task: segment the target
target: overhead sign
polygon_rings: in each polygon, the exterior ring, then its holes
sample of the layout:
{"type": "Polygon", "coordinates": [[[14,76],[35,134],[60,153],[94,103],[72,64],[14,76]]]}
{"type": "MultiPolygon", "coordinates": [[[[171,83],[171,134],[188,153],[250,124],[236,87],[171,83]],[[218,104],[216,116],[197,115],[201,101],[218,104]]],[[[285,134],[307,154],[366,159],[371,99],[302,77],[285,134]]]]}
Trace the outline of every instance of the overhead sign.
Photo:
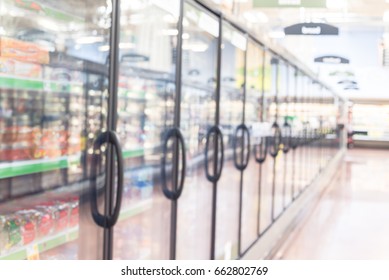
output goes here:
{"type": "Polygon", "coordinates": [[[357,85],[357,82],[352,80],[342,80],[337,83],[339,84],[344,84],[348,85],[352,84],[353,85],[357,85]]]}
{"type": "Polygon", "coordinates": [[[146,62],[150,60],[151,59],[147,56],[141,54],[133,53],[126,53],[121,56],[121,62],[129,62],[133,63],[142,62],[146,62]]]}
{"type": "Polygon", "coordinates": [[[253,0],[253,6],[256,7],[265,7],[290,8],[302,7],[311,8],[326,8],[326,0],[253,0]]]}
{"type": "Polygon", "coordinates": [[[348,64],[350,63],[349,59],[343,58],[345,57],[335,56],[322,56],[314,59],[314,62],[319,63],[337,64],[348,64]]]}
{"type": "Polygon", "coordinates": [[[284,31],[285,35],[312,35],[316,36],[321,35],[339,35],[339,29],[336,27],[328,24],[322,23],[313,23],[309,22],[311,23],[301,23],[292,25],[288,27],[284,28],[284,31]]]}
{"type": "Polygon", "coordinates": [[[359,87],[356,85],[349,85],[345,87],[344,86],[344,90],[359,90],[359,87]]]}
{"type": "Polygon", "coordinates": [[[329,75],[330,76],[348,77],[353,77],[356,75],[352,72],[348,71],[333,71],[335,72],[330,72],[329,75]]]}
{"type": "Polygon", "coordinates": [[[272,57],[271,60],[271,64],[275,65],[273,64],[279,64],[279,59],[275,57],[272,57]]]}

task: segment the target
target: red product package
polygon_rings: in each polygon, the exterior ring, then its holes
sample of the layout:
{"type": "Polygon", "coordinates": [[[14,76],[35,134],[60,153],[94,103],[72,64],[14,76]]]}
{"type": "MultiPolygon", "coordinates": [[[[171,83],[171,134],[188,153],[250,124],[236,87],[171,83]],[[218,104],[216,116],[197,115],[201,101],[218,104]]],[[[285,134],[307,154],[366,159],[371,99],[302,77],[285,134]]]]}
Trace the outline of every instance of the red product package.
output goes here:
{"type": "Polygon", "coordinates": [[[78,202],[71,202],[70,205],[70,218],[69,225],[70,227],[74,227],[78,226],[79,222],[79,207],[78,202]]]}
{"type": "Polygon", "coordinates": [[[68,221],[69,223],[68,216],[68,207],[65,205],[61,205],[58,207],[58,211],[56,217],[56,231],[59,232],[65,230],[68,226],[68,221]]]}
{"type": "Polygon", "coordinates": [[[68,226],[68,209],[66,205],[60,204],[57,202],[48,202],[36,207],[38,209],[42,211],[47,211],[45,212],[49,213],[54,225],[54,230],[56,233],[65,230],[68,226]]]}
{"type": "Polygon", "coordinates": [[[7,241],[6,225],[6,218],[5,216],[0,214],[0,256],[4,250],[5,252],[7,241]]]}
{"type": "Polygon", "coordinates": [[[39,214],[37,211],[31,210],[24,210],[16,212],[16,214],[19,218],[21,223],[21,233],[22,237],[23,245],[26,245],[31,243],[35,240],[36,236],[36,225],[38,224],[39,218],[39,214]]]}
{"type": "Polygon", "coordinates": [[[0,37],[0,56],[8,58],[13,58],[21,61],[37,63],[42,64],[48,64],[50,59],[49,58],[49,52],[45,50],[37,44],[30,42],[26,42],[19,40],[11,38],[4,37],[0,37]]]}

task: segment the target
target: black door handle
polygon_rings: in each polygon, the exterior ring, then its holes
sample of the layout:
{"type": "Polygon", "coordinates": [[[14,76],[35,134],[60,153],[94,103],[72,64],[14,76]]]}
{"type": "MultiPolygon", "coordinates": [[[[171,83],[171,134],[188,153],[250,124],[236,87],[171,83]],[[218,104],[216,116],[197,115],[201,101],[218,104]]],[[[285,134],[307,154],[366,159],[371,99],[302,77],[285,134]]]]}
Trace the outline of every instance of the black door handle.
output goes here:
{"type": "Polygon", "coordinates": [[[223,167],[224,161],[224,150],[223,135],[221,129],[217,126],[213,126],[208,130],[206,138],[205,157],[205,171],[206,177],[210,182],[215,183],[220,179],[223,167]],[[218,169],[216,170],[216,174],[212,175],[210,174],[209,169],[209,165],[208,156],[209,150],[210,138],[212,134],[215,134],[216,138],[216,142],[217,141],[221,143],[220,148],[221,156],[221,160],[220,164],[217,165],[218,169]]]}
{"type": "Polygon", "coordinates": [[[311,132],[309,128],[308,128],[306,132],[306,144],[309,145],[310,145],[311,141],[311,132]]]}
{"type": "Polygon", "coordinates": [[[291,148],[294,150],[298,148],[300,141],[299,133],[295,133],[295,134],[293,137],[294,131],[295,130],[291,130],[292,134],[291,132],[291,148]]]}
{"type": "Polygon", "coordinates": [[[250,148],[250,133],[248,128],[245,124],[241,124],[236,128],[233,141],[233,154],[234,164],[236,168],[237,169],[241,171],[245,170],[247,167],[249,162],[250,148]],[[238,134],[241,129],[243,133],[242,135],[244,140],[244,134],[247,134],[247,151],[245,159],[244,157],[244,147],[242,147],[242,161],[240,164],[238,161],[237,148],[237,144],[238,134]]]}
{"type": "Polygon", "coordinates": [[[302,140],[303,146],[306,146],[308,143],[308,139],[307,141],[308,137],[308,132],[307,127],[304,127],[302,134],[302,140]]]}
{"type": "Polygon", "coordinates": [[[285,136],[281,139],[283,139],[283,151],[286,155],[288,153],[291,148],[292,145],[291,142],[292,128],[290,124],[286,122],[283,126],[284,134],[285,136]]]}
{"type": "Polygon", "coordinates": [[[278,124],[276,123],[274,123],[272,127],[272,128],[274,131],[272,142],[270,146],[270,152],[269,150],[270,155],[274,158],[278,155],[282,141],[282,135],[281,130],[278,124]]]}
{"type": "Polygon", "coordinates": [[[92,159],[91,176],[91,210],[93,219],[97,225],[103,228],[109,229],[115,225],[118,219],[120,213],[123,191],[123,179],[124,169],[122,152],[120,143],[118,138],[115,132],[111,131],[107,131],[100,134],[96,139],[93,147],[94,151],[92,159]],[[99,150],[103,144],[107,143],[113,145],[116,155],[117,165],[118,171],[116,201],[112,214],[106,215],[101,214],[98,209],[97,202],[97,168],[101,160],[100,161],[101,155],[96,154],[95,151],[99,150]]]}
{"type": "Polygon", "coordinates": [[[162,190],[166,198],[173,200],[177,200],[181,195],[183,189],[185,177],[186,167],[186,155],[184,138],[182,134],[178,128],[171,128],[165,135],[163,145],[163,152],[162,159],[161,170],[162,190]],[[181,145],[182,164],[181,175],[181,180],[177,186],[178,187],[171,190],[167,187],[166,168],[166,160],[168,151],[168,141],[172,138],[177,139],[181,145]]]}
{"type": "Polygon", "coordinates": [[[266,161],[268,150],[268,138],[266,137],[262,137],[261,142],[261,144],[258,144],[254,145],[254,153],[255,161],[260,164],[264,163],[266,161]],[[258,152],[258,146],[259,148],[259,153],[258,152]],[[259,155],[258,157],[258,153],[259,155]]]}

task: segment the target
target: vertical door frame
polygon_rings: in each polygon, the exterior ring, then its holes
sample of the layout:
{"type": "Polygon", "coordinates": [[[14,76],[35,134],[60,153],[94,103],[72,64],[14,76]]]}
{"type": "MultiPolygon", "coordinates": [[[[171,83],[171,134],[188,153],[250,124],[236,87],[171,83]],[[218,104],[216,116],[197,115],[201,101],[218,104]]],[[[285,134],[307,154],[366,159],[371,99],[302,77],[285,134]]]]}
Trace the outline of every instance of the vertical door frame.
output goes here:
{"type": "MultiPolygon", "coordinates": [[[[262,71],[261,80],[261,107],[260,122],[263,123],[264,121],[264,115],[265,109],[264,111],[265,97],[265,77],[266,75],[265,70],[265,66],[266,52],[265,48],[262,44],[261,46],[262,52],[262,63],[261,67],[262,71]]],[[[264,162],[259,164],[259,172],[258,199],[258,203],[257,224],[257,233],[258,239],[261,235],[261,226],[260,222],[261,218],[261,208],[262,202],[261,204],[262,192],[262,168],[263,164],[266,160],[266,157],[264,161],[264,162]]],[[[267,140],[266,136],[262,137],[261,141],[264,140],[266,145],[267,140]]],[[[267,152],[267,150],[265,147],[265,152],[267,152]]]]}
{"type": "MultiPolygon", "coordinates": [[[[239,206],[238,229],[238,259],[242,254],[242,250],[241,246],[242,242],[242,221],[243,199],[243,178],[244,170],[241,170],[240,173],[239,199],[239,206]]],[[[247,60],[248,46],[249,36],[245,31],[239,30],[246,39],[246,47],[244,53],[244,71],[243,76],[244,74],[243,91],[243,99],[242,124],[245,124],[246,114],[246,96],[247,90],[246,92],[247,76],[247,60]]],[[[244,135],[243,133],[242,138],[241,161],[243,164],[245,153],[245,146],[244,135]]],[[[250,139],[246,139],[249,141],[250,143],[250,139]]]]}
{"type": "MultiPolygon", "coordinates": [[[[108,102],[107,125],[107,131],[116,131],[117,117],[117,104],[118,100],[117,95],[119,72],[119,52],[120,30],[120,0],[111,0],[112,6],[110,36],[109,44],[110,46],[109,56],[108,91],[108,102]]],[[[114,198],[115,194],[113,185],[115,173],[115,161],[113,148],[109,145],[107,150],[105,188],[105,200],[104,213],[106,216],[112,214],[114,207],[114,198]]],[[[103,233],[103,260],[111,260],[113,257],[113,237],[114,227],[109,228],[104,228],[103,233]]]]}
{"type": "MultiPolygon", "coordinates": [[[[216,105],[215,118],[215,126],[219,127],[220,123],[220,107],[221,85],[221,71],[222,55],[223,33],[223,14],[218,14],[220,15],[214,14],[218,17],[219,27],[219,33],[217,49],[218,50],[217,57],[217,63],[216,92],[215,101],[216,105]]],[[[210,259],[214,260],[216,256],[216,235],[217,213],[217,192],[218,182],[213,182],[212,197],[211,231],[210,252],[210,259]]],[[[213,169],[215,175],[217,171],[218,173],[219,163],[219,150],[218,139],[214,139],[214,154],[213,169]]],[[[220,140],[223,141],[223,138],[220,140]]]]}
{"type": "MultiPolygon", "coordinates": [[[[270,65],[276,65],[273,67],[276,67],[275,72],[275,80],[274,78],[275,84],[275,97],[274,101],[276,105],[275,118],[274,123],[278,124],[279,106],[278,102],[279,102],[278,96],[279,92],[279,85],[278,81],[279,75],[279,62],[281,58],[276,54],[272,52],[273,57],[276,59],[276,63],[270,65]]],[[[276,192],[275,194],[276,188],[276,157],[274,157],[273,160],[273,168],[272,172],[273,176],[272,185],[272,193],[271,214],[271,224],[272,226],[275,222],[277,218],[275,215],[275,200],[276,192]]],[[[272,140],[275,141],[275,138],[272,140]]]]}

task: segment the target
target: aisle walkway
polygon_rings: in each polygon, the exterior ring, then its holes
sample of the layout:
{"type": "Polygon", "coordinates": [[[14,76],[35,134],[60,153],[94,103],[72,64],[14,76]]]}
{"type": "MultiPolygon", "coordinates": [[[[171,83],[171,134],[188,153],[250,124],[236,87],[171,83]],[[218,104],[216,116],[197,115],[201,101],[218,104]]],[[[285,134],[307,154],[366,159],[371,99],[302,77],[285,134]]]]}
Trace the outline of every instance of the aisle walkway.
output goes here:
{"type": "Polygon", "coordinates": [[[356,149],[348,152],[336,176],[313,211],[292,234],[287,244],[276,254],[275,258],[282,259],[389,259],[389,151],[383,150],[368,150],[356,149]]]}

